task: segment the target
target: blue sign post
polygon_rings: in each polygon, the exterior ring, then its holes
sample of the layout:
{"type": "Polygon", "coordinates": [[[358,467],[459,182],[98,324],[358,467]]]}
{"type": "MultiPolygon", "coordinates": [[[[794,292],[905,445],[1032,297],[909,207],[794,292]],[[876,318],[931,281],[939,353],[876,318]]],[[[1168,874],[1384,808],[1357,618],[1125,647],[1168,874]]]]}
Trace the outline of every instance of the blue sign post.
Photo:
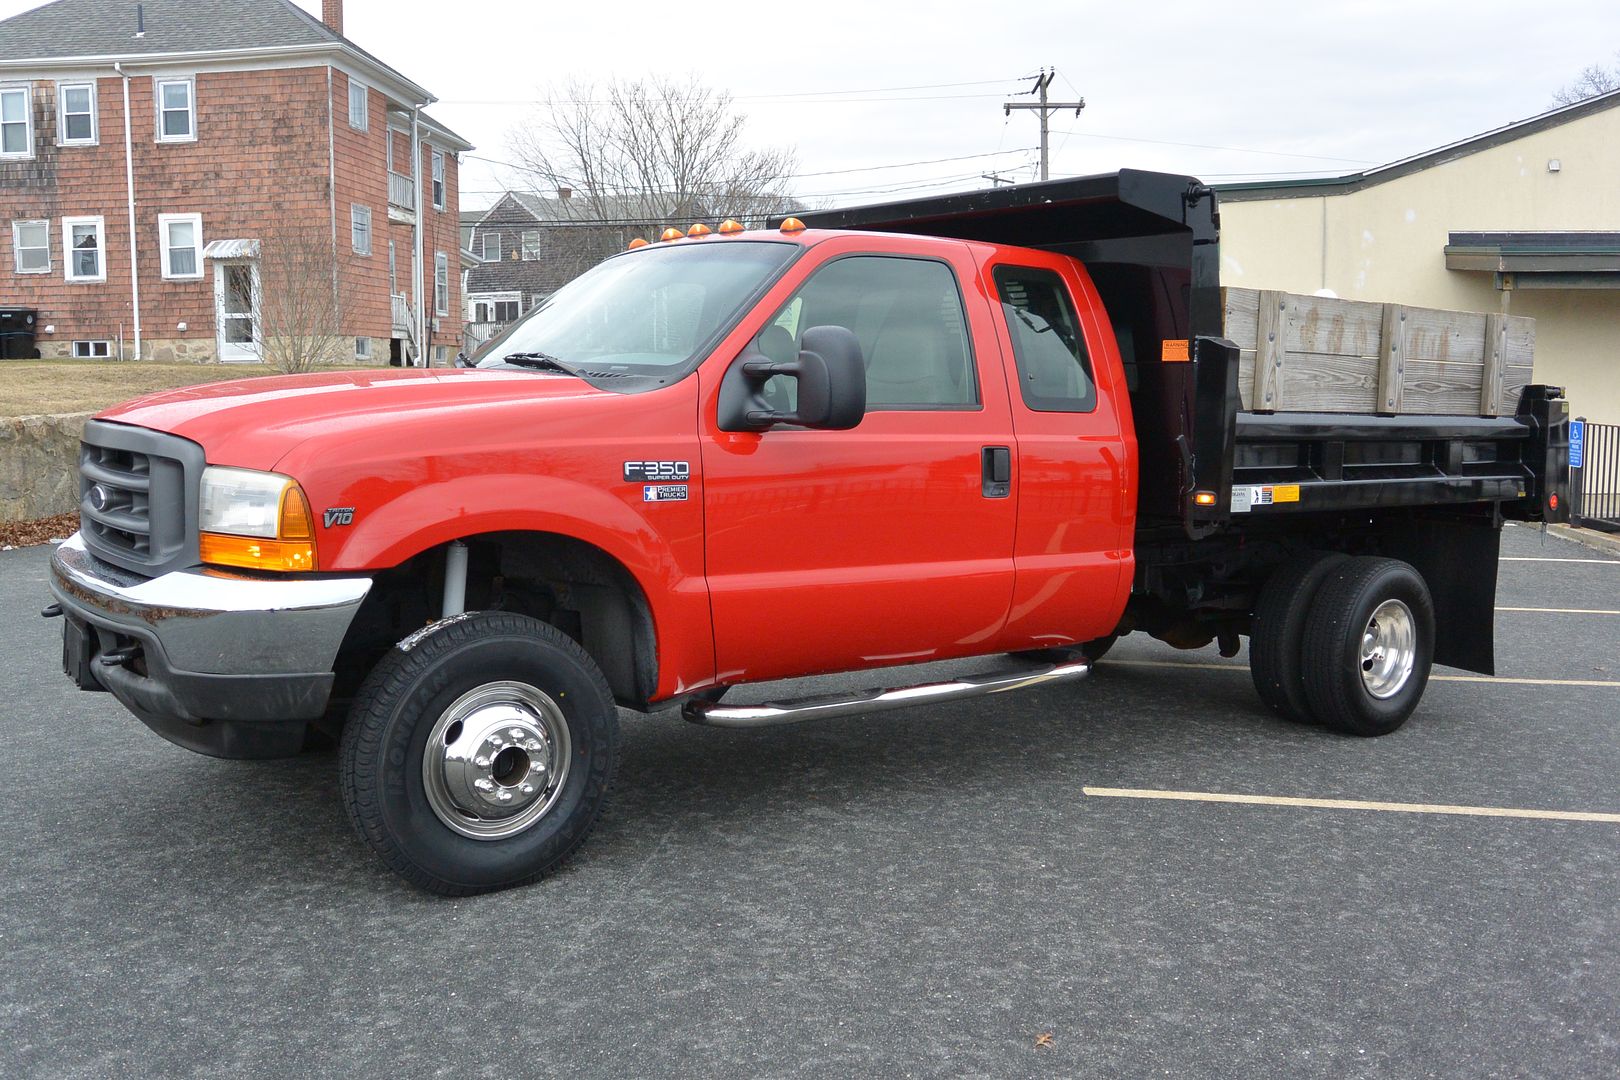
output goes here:
{"type": "Polygon", "coordinates": [[[1584,446],[1584,420],[1577,419],[1570,422],[1569,435],[1569,464],[1571,468],[1583,468],[1584,446]]]}

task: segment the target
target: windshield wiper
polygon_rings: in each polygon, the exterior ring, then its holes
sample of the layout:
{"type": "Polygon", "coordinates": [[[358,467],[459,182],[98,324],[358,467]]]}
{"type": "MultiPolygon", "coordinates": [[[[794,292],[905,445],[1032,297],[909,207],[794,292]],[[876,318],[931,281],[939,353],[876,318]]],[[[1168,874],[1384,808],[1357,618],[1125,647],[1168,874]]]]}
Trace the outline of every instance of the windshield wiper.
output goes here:
{"type": "Polygon", "coordinates": [[[516,366],[532,367],[537,369],[552,370],[579,377],[580,373],[577,369],[549,353],[534,351],[524,351],[506,354],[502,358],[502,362],[516,366]]]}

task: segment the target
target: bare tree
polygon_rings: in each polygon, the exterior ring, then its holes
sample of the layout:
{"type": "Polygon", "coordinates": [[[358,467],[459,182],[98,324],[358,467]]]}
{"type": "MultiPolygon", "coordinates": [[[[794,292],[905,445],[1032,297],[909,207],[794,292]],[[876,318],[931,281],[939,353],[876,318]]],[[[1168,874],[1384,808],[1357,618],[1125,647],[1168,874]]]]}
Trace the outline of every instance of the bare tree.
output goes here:
{"type": "Polygon", "coordinates": [[[755,225],[771,214],[791,211],[797,204],[786,184],[796,166],[796,156],[790,148],[755,149],[745,143],[746,117],[734,110],[731,96],[696,82],[654,78],[598,84],[577,80],[567,84],[511,135],[512,151],[538,194],[548,197],[559,219],[590,227],[589,246],[617,246],[626,227],[640,234],[652,223],[685,223],[730,217],[755,225]]]}
{"type": "Polygon", "coordinates": [[[1594,96],[1620,88],[1620,53],[1616,53],[1616,62],[1611,68],[1598,64],[1589,65],[1570,83],[1554,92],[1553,99],[1556,105],[1569,105],[1594,96]]]}
{"type": "Polygon", "coordinates": [[[262,242],[259,265],[259,316],[261,347],[264,361],[284,373],[308,372],[321,363],[342,361],[352,356],[352,340],[342,334],[346,307],[346,290],[339,274],[330,230],[290,226],[273,233],[262,242]]]}

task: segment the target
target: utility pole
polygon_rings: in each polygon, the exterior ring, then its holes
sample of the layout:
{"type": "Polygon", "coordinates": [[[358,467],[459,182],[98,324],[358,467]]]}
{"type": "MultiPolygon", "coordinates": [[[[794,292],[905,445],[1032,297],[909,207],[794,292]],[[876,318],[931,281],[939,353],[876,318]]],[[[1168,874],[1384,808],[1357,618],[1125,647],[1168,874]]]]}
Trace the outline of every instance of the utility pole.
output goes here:
{"type": "Polygon", "coordinates": [[[1049,102],[1048,97],[1048,88],[1056,74],[1055,69],[1042,68],[1034,78],[1034,84],[1028,94],[1038,94],[1038,102],[1004,102],[1004,115],[1010,116],[1013,110],[1035,110],[1039,111],[1040,135],[1040,180],[1049,179],[1049,119],[1052,113],[1064,109],[1073,108],[1076,118],[1085,106],[1084,98],[1070,102],[1049,102]]]}
{"type": "Polygon", "coordinates": [[[1013,185],[1015,181],[1003,176],[998,173],[991,173],[987,174],[981,174],[981,178],[991,181],[992,187],[998,187],[1002,185],[1013,185]]]}

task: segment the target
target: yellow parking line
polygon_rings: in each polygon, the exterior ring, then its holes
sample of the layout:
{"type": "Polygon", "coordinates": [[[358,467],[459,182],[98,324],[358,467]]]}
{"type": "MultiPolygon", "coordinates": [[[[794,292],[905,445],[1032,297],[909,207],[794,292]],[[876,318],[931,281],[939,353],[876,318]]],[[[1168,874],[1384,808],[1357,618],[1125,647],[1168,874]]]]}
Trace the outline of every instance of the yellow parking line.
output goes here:
{"type": "Polygon", "coordinates": [[[1494,610],[1504,612],[1521,612],[1600,615],[1612,616],[1620,615],[1620,610],[1525,607],[1497,606],[1494,610]]]}
{"type": "MultiPolygon", "coordinates": [[[[1436,674],[1430,676],[1430,681],[1449,682],[1469,682],[1559,686],[1600,687],[1620,687],[1620,680],[1547,679],[1473,675],[1450,675],[1436,674]]],[[[1249,669],[1244,664],[1123,659],[1110,658],[1099,662],[1099,666],[1118,665],[1181,668],[1235,672],[1244,672],[1249,669]]]]}
{"type": "Polygon", "coordinates": [[[1483,806],[1471,806],[1289,797],[1148,789],[1105,788],[1085,786],[1081,789],[1085,795],[1099,797],[1207,802],[1331,809],[1385,811],[1466,816],[1523,818],[1552,820],[1606,822],[1620,824],[1620,813],[1545,810],[1483,806]]]}
{"type": "Polygon", "coordinates": [[[1538,557],[1517,557],[1501,556],[1500,561],[1510,561],[1580,563],[1591,563],[1620,565],[1620,560],[1615,559],[1595,558],[1538,557]]]}

